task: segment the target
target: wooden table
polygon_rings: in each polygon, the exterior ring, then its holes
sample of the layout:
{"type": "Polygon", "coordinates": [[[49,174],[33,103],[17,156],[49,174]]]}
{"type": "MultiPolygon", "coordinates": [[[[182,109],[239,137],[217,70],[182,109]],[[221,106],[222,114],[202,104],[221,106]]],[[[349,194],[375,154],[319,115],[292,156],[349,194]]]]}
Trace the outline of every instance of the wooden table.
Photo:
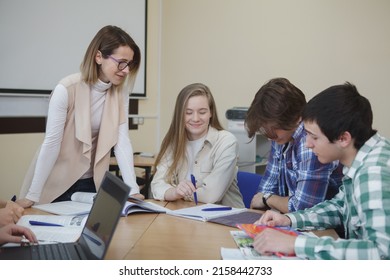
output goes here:
{"type": "Polygon", "coordinates": [[[154,221],[159,214],[135,214],[130,218],[120,218],[119,222],[108,250],[107,254],[105,258],[108,259],[124,259],[128,252],[132,250],[138,241],[143,235],[154,221]]]}
{"type": "MultiPolygon", "coordinates": [[[[222,225],[173,216],[165,214],[159,214],[145,232],[135,245],[127,254],[124,259],[158,259],[162,260],[177,259],[184,260],[221,259],[220,252],[220,247],[227,247],[236,248],[235,243],[229,232],[235,228],[222,225]]],[[[182,201],[170,202],[165,206],[172,210],[193,206],[193,202],[182,201]]],[[[127,219],[133,219],[130,215],[127,219]]]]}
{"type": "MultiPolygon", "coordinates": [[[[229,232],[236,229],[235,228],[208,222],[204,222],[165,214],[147,213],[142,213],[138,214],[132,214],[126,217],[121,217],[110,245],[105,259],[112,260],[118,259],[147,260],[221,260],[220,251],[221,247],[232,248],[238,248],[229,232]]],[[[180,201],[168,202],[148,200],[170,209],[174,210],[186,207],[194,206],[193,202],[180,201]]],[[[326,235],[338,238],[333,230],[326,230],[315,233],[320,236],[326,235]]],[[[31,208],[25,210],[25,214],[45,214],[42,211],[31,208]]]]}
{"type": "MultiPolygon", "coordinates": [[[[163,214],[132,214],[126,217],[122,218],[109,249],[106,259],[158,260],[221,260],[220,247],[233,248],[237,247],[230,233],[234,228],[213,223],[205,222],[163,214]]],[[[186,207],[194,206],[193,202],[180,201],[166,203],[165,207],[174,210],[186,207]]],[[[314,232],[320,236],[331,236],[337,239],[337,236],[333,229],[324,231],[314,232]]],[[[161,205],[162,202],[156,202],[161,205]]]]}

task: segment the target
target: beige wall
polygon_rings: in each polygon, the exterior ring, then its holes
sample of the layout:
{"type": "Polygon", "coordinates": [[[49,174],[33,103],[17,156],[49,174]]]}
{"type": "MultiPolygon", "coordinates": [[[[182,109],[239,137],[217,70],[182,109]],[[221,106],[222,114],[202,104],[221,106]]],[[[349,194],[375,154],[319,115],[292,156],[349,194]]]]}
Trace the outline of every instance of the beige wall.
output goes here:
{"type": "MultiPolygon", "coordinates": [[[[170,124],[175,99],[179,91],[189,83],[202,82],[210,86],[217,103],[219,116],[226,126],[225,111],[234,106],[249,106],[256,92],[262,84],[273,77],[284,76],[304,91],[308,99],[328,86],[349,81],[355,84],[361,93],[370,99],[374,112],[374,126],[384,135],[390,138],[390,128],[387,124],[389,97],[387,93],[387,83],[390,71],[390,1],[383,0],[216,0],[148,0],[147,70],[147,99],[140,101],[140,114],[145,116],[145,122],[138,131],[130,131],[134,151],[157,152],[161,140],[170,124]]],[[[0,175],[2,179],[0,198],[7,198],[18,192],[26,169],[37,147],[44,136],[40,134],[0,135],[0,152],[2,156],[0,175]]]]}
{"type": "MultiPolygon", "coordinates": [[[[171,104],[179,90],[189,83],[200,81],[209,85],[217,101],[220,116],[223,117],[226,110],[233,106],[248,106],[256,92],[265,81],[277,76],[284,76],[303,90],[309,99],[315,94],[329,86],[349,81],[356,84],[361,93],[367,96],[373,104],[375,125],[384,135],[390,137],[390,128],[387,124],[386,114],[388,105],[387,82],[390,77],[390,1],[348,0],[294,0],[275,0],[271,1],[261,0],[163,0],[162,27],[161,99],[171,104]]],[[[170,114],[161,114],[161,129],[165,132],[170,120],[170,114]]],[[[161,107],[163,112],[167,105],[163,103],[161,107]]]]}

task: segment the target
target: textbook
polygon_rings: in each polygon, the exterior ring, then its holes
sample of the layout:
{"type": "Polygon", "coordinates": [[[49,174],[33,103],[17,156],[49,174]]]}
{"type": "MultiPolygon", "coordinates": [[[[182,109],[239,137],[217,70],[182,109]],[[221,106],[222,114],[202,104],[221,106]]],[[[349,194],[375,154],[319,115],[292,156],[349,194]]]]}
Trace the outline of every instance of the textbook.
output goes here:
{"type": "Polygon", "coordinates": [[[71,196],[71,200],[69,201],[54,202],[52,203],[33,205],[32,207],[36,209],[42,210],[53,214],[62,215],[80,215],[87,214],[90,212],[93,202],[96,193],[80,192],[76,192],[71,196]]]}
{"type": "MultiPolygon", "coordinates": [[[[271,227],[263,225],[249,224],[238,224],[237,227],[242,230],[250,237],[253,239],[256,235],[260,233],[264,230],[268,228],[271,228],[289,235],[296,236],[303,234],[289,227],[271,227]]],[[[296,254],[288,255],[284,255],[283,253],[277,252],[276,251],[275,255],[281,257],[294,257],[295,255],[296,254]]]]}
{"type": "MultiPolygon", "coordinates": [[[[77,192],[72,195],[71,201],[64,201],[38,205],[34,205],[33,208],[39,209],[53,214],[68,216],[80,215],[87,214],[90,212],[96,193],[77,192]]],[[[126,202],[122,211],[122,216],[126,216],[132,213],[140,213],[144,212],[151,213],[165,213],[169,210],[161,206],[151,202],[147,202],[133,197],[128,197],[129,201],[126,202]]]]}
{"type": "Polygon", "coordinates": [[[247,208],[235,208],[214,204],[208,203],[200,205],[191,207],[175,210],[167,210],[166,214],[202,221],[206,222],[212,219],[242,212],[247,211],[247,208]]]}
{"type": "Polygon", "coordinates": [[[129,197],[129,200],[126,202],[122,211],[122,216],[126,216],[132,213],[165,213],[170,210],[164,207],[152,202],[147,202],[133,197],[129,197]]]}
{"type": "Polygon", "coordinates": [[[253,238],[248,235],[243,231],[231,231],[230,233],[232,236],[238,248],[243,259],[262,259],[262,257],[253,247],[253,238]]]}
{"type": "Polygon", "coordinates": [[[87,215],[71,216],[47,215],[24,215],[19,220],[17,224],[28,228],[32,230],[38,239],[39,243],[62,242],[76,242],[79,238],[81,234],[83,228],[86,222],[87,215]]]}
{"type": "Polygon", "coordinates": [[[275,255],[267,256],[261,255],[254,249],[253,244],[253,238],[248,235],[243,231],[239,231],[229,231],[234,240],[238,248],[227,248],[221,247],[221,256],[223,260],[267,260],[290,259],[301,259],[295,256],[289,256],[275,255]]]}

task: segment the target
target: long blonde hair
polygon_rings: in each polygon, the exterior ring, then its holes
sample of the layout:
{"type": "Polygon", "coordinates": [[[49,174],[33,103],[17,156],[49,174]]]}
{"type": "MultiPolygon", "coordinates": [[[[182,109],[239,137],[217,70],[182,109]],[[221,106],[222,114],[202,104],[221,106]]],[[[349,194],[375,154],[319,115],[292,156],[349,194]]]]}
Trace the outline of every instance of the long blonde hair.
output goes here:
{"type": "Polygon", "coordinates": [[[172,121],[167,133],[162,142],[161,147],[156,159],[155,166],[155,170],[163,157],[168,153],[172,153],[173,160],[171,165],[168,169],[168,171],[165,175],[165,180],[172,185],[174,175],[179,166],[186,161],[186,146],[188,139],[185,127],[185,111],[189,98],[196,96],[205,96],[208,100],[211,116],[209,125],[218,130],[223,130],[223,128],[219,121],[217,114],[216,105],[210,90],[206,85],[199,83],[194,83],[183,88],[177,97],[172,121]]]}

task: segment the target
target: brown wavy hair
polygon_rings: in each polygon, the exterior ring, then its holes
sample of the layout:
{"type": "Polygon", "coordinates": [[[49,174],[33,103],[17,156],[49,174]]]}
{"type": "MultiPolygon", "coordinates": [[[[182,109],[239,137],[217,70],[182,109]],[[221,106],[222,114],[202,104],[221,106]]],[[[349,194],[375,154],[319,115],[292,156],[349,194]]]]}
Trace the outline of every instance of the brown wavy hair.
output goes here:
{"type": "Polygon", "coordinates": [[[266,132],[270,128],[287,130],[294,129],[301,116],[301,115],[306,104],[305,96],[301,90],[295,86],[286,78],[274,78],[263,85],[256,94],[248,110],[245,121],[245,125],[249,138],[253,138],[257,132],[264,128],[266,132]]]}

